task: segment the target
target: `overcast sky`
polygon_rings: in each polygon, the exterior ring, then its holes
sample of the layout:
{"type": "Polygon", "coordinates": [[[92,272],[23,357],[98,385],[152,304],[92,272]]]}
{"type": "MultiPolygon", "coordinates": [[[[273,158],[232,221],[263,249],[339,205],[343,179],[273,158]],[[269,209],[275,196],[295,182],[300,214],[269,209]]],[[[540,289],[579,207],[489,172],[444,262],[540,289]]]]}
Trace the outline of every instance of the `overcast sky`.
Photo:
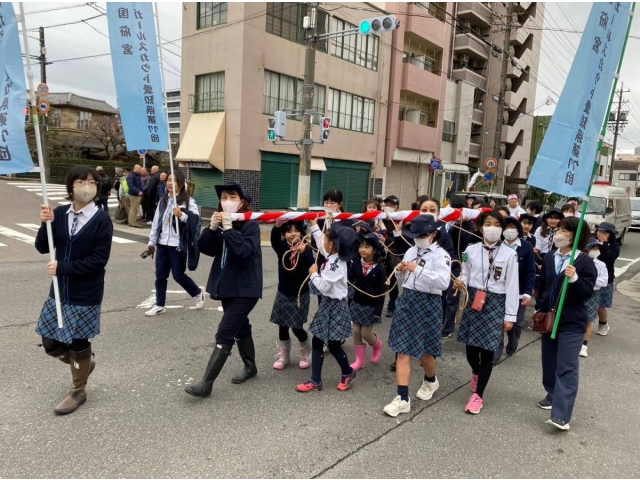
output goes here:
{"type": "MultiPolygon", "coordinates": [[[[47,67],[48,84],[53,92],[71,92],[104,100],[115,106],[116,97],[110,56],[64,61],[68,59],[109,53],[108,29],[106,15],[99,16],[106,7],[106,3],[98,2],[93,7],[77,2],[58,3],[30,2],[25,4],[26,21],[30,37],[30,55],[39,55],[38,27],[45,26],[47,60],[54,62],[47,67]],[[61,7],[73,7],[39,13],[30,13],[61,7]],[[67,25],[55,26],[72,22],[79,22],[67,25]]],[[[544,101],[549,97],[556,102],[562,90],[581,35],[570,31],[583,31],[592,3],[546,3],[541,60],[538,72],[533,74],[539,78],[535,114],[545,115],[553,113],[556,104],[545,105],[544,101]]],[[[618,142],[620,153],[631,153],[634,146],[640,146],[640,64],[637,60],[637,53],[640,49],[640,21],[636,21],[630,34],[638,38],[630,38],[625,61],[622,70],[621,79],[632,92],[624,95],[629,98],[630,122],[618,142]]],[[[173,41],[181,37],[182,2],[158,2],[162,40],[173,41]]],[[[166,46],[170,53],[165,50],[165,80],[167,89],[180,88],[180,41],[166,46]]],[[[39,69],[36,64],[34,72],[35,79],[39,78],[39,69]]],[[[14,7],[18,12],[18,4],[14,1],[14,7]]]]}

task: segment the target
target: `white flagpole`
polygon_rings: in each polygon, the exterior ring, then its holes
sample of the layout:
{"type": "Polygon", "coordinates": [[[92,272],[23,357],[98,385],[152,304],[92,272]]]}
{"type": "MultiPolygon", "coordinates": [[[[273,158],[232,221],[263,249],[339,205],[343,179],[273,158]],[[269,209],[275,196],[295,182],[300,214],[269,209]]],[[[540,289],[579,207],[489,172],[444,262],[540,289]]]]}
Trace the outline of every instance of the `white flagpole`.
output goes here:
{"type": "MultiPolygon", "coordinates": [[[[171,136],[169,130],[169,122],[166,90],[164,74],[164,66],[161,42],[160,27],[159,13],[158,11],[157,2],[154,2],[155,15],[157,24],[157,36],[159,55],[162,85],[165,115],[167,124],[167,131],[168,151],[170,163],[170,169],[172,181],[174,206],[175,204],[177,207],[176,192],[176,186],[174,172],[173,157],[171,140],[171,136]]],[[[178,218],[175,216],[176,225],[176,229],[179,230],[178,218]]],[[[186,184],[183,188],[188,188],[186,184]]]]}
{"type": "MultiPolygon", "coordinates": [[[[22,31],[24,49],[27,65],[27,76],[30,93],[29,95],[31,103],[31,117],[33,121],[37,150],[42,191],[43,204],[48,206],[47,188],[45,174],[45,169],[43,163],[43,157],[36,105],[36,94],[34,90],[33,79],[26,27],[24,17],[23,2],[19,3],[20,20],[22,31]]],[[[63,329],[63,324],[62,312],[60,300],[59,286],[57,276],[52,277],[56,307],[58,328],[63,329]]],[[[46,225],[50,259],[51,263],[55,261],[55,254],[52,231],[51,222],[47,220],[46,225]]]]}

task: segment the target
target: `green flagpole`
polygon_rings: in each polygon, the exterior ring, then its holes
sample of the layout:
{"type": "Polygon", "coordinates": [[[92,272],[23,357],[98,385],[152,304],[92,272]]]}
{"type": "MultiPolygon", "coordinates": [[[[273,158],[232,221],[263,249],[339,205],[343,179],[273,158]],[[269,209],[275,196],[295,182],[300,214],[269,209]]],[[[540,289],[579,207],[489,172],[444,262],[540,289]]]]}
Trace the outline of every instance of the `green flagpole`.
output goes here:
{"type": "MultiPolygon", "coordinates": [[[[593,179],[597,171],[599,154],[601,150],[606,133],[609,116],[612,106],[625,53],[635,10],[636,3],[634,1],[629,16],[626,34],[611,93],[607,112],[603,124],[597,149],[596,157],[592,171],[592,175],[585,201],[582,205],[581,218],[575,237],[570,259],[569,265],[573,265],[574,263],[578,243],[577,241],[581,234],[585,215],[588,208],[588,198],[590,195],[593,179]]],[[[557,335],[557,331],[562,311],[569,279],[565,277],[563,284],[561,296],[559,303],[551,338],[555,339],[557,335]]]]}

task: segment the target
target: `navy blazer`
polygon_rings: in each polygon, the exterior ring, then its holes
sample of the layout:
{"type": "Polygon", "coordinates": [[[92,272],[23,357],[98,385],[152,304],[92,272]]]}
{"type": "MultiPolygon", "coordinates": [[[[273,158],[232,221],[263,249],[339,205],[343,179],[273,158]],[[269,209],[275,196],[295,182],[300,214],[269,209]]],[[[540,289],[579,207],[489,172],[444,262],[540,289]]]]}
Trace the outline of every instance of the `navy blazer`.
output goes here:
{"type": "MultiPolygon", "coordinates": [[[[597,270],[591,258],[581,252],[574,262],[574,266],[578,275],[578,280],[568,285],[558,329],[585,334],[589,320],[585,303],[594,293],[594,289],[597,276],[597,270]]],[[[537,310],[547,312],[553,308],[557,299],[560,295],[565,277],[564,271],[556,276],[555,269],[554,252],[549,252],[543,259],[541,274],[539,278],[537,310]]]]}
{"type": "MultiPolygon", "coordinates": [[[[274,226],[271,232],[271,245],[277,256],[278,260],[278,291],[283,294],[289,296],[297,296],[304,281],[301,293],[309,291],[309,282],[304,282],[309,273],[309,268],[314,264],[314,257],[311,249],[308,245],[304,253],[298,255],[298,259],[295,269],[290,271],[284,268],[283,261],[283,257],[290,249],[286,240],[281,236],[281,228],[274,226]]],[[[287,268],[291,268],[291,255],[287,255],[284,261],[287,268]]]]}
{"type": "Polygon", "coordinates": [[[373,298],[362,293],[355,289],[353,300],[361,305],[374,306],[374,316],[381,317],[385,299],[384,293],[387,291],[386,281],[387,277],[384,266],[380,263],[376,264],[366,277],[363,274],[362,264],[359,258],[352,262],[348,272],[348,280],[359,289],[375,296],[381,295],[377,298],[373,298]]]}
{"type": "Polygon", "coordinates": [[[608,273],[608,284],[613,283],[615,278],[614,272],[615,266],[615,262],[620,254],[620,246],[615,239],[613,243],[606,242],[599,246],[600,252],[598,259],[606,265],[608,273]]]}
{"type": "Polygon", "coordinates": [[[520,295],[526,294],[532,297],[535,286],[536,271],[534,250],[530,243],[524,239],[520,238],[521,245],[516,248],[516,252],[518,256],[519,286],[519,291],[520,295]]]}

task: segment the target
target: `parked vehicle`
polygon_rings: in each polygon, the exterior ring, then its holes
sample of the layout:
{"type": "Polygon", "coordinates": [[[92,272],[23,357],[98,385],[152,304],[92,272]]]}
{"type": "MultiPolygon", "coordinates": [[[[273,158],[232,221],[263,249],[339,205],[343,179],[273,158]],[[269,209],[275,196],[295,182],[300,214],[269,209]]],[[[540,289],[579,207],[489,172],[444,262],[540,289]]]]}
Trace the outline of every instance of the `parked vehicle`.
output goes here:
{"type": "MultiPolygon", "coordinates": [[[[632,225],[632,210],[631,199],[624,188],[611,186],[608,182],[596,181],[592,186],[588,204],[588,208],[585,215],[585,219],[589,224],[593,232],[601,222],[608,222],[613,224],[618,232],[617,240],[622,246],[626,234],[632,225]]],[[[583,205],[579,206],[581,212],[583,205]]],[[[640,219],[638,225],[640,229],[640,219]]]]}
{"type": "Polygon", "coordinates": [[[631,223],[631,229],[640,229],[640,197],[632,197],[630,198],[632,214],[631,223]]]}
{"type": "Polygon", "coordinates": [[[507,205],[507,198],[505,195],[479,191],[458,191],[451,194],[450,201],[455,198],[460,200],[466,205],[467,198],[473,197],[478,200],[486,204],[490,204],[492,198],[495,202],[496,206],[503,206],[507,205]]]}

